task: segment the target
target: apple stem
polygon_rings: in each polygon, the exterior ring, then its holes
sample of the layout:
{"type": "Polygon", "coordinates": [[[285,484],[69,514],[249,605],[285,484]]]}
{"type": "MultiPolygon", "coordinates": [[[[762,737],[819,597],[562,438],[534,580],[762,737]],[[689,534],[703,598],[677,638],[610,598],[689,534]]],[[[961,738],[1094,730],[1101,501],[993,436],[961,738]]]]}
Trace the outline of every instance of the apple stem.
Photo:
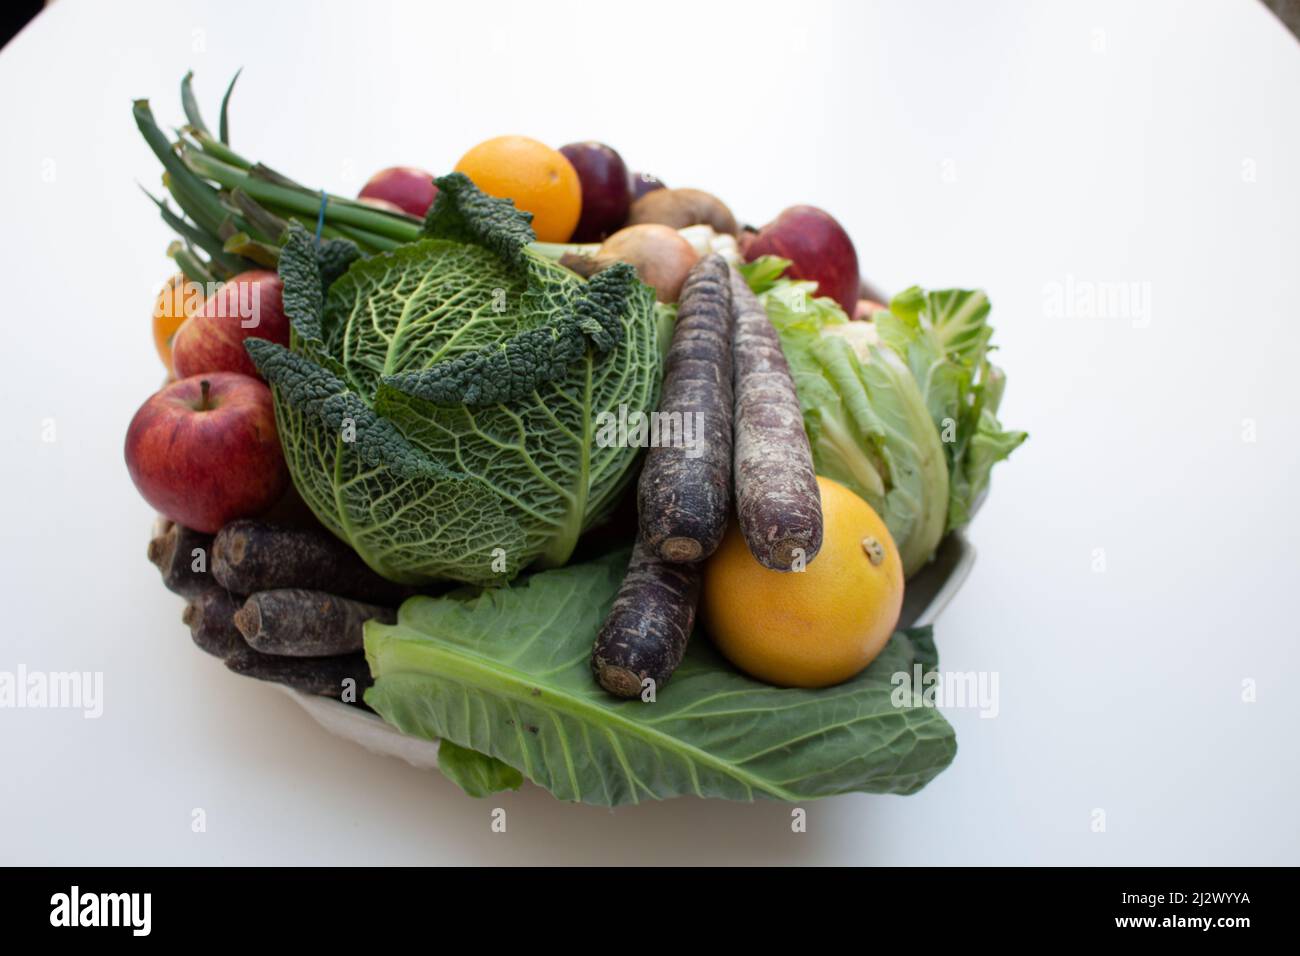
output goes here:
{"type": "Polygon", "coordinates": [[[209,404],[210,382],[205,379],[200,382],[201,394],[201,401],[198,411],[209,411],[209,404]]]}

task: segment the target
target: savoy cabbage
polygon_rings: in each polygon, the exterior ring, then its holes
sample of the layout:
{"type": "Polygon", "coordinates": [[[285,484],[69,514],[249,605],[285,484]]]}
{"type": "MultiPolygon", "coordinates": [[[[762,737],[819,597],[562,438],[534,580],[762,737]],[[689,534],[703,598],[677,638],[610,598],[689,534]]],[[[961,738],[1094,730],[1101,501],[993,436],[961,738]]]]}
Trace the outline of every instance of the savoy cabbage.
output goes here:
{"type": "Polygon", "coordinates": [[[648,414],[655,406],[660,382],[663,324],[655,315],[653,293],[623,264],[584,279],[531,251],[530,215],[480,192],[460,173],[438,179],[439,195],[426,220],[423,239],[365,259],[346,243],[318,240],[295,225],[282,251],[279,268],[292,332],[290,348],[250,338],[248,351],[273,390],[280,438],[296,487],[318,518],[383,576],[416,586],[446,579],[481,585],[505,583],[526,566],[554,567],[567,561],[580,534],[606,514],[631,476],[637,448],[603,446],[595,440],[597,414],[621,407],[648,414]]]}

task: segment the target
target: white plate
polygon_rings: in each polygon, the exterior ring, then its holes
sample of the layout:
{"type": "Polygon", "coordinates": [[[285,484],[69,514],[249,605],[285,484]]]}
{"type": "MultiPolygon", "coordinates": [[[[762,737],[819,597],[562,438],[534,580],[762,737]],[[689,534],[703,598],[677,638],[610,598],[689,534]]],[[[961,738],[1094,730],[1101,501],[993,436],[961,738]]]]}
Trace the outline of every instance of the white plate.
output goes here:
{"type": "MultiPolygon", "coordinates": [[[[356,743],[373,753],[399,758],[418,768],[431,769],[437,766],[438,742],[404,735],[371,713],[331,698],[305,694],[277,684],[326,730],[336,736],[356,743]]],[[[933,561],[907,583],[900,623],[903,627],[933,624],[967,578],[975,560],[975,550],[959,531],[948,536],[941,545],[933,561]]]]}
{"type": "Polygon", "coordinates": [[[372,713],[332,698],[305,694],[283,685],[276,686],[292,698],[329,733],[357,744],[373,753],[399,758],[418,768],[428,769],[437,768],[438,742],[402,734],[372,713]]]}

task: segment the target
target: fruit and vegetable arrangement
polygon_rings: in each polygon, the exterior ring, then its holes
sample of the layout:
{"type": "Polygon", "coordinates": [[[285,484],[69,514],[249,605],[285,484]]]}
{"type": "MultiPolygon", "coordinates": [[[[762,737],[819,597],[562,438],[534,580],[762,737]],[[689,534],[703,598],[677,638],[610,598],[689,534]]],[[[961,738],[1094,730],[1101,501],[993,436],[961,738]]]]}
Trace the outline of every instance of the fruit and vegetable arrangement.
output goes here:
{"type": "Polygon", "coordinates": [[[801,800],[856,791],[914,793],[953,760],[955,733],[937,709],[898,686],[939,663],[930,627],[898,628],[906,582],[926,567],[945,536],[966,525],[988,487],[991,468],[1026,439],[996,417],[1006,378],[992,363],[988,300],[981,291],[909,289],[887,300],[862,280],[853,241],[830,213],[796,205],[762,228],[746,227],[717,196],[629,169],[614,148],[589,141],[555,149],[521,135],[476,144],[439,176],[408,165],[382,170],[352,200],[303,185],[231,147],[228,88],[215,134],[204,122],[188,75],[181,88],[186,124],[168,136],[140,100],[133,118],[164,171],[156,207],[177,238],[168,250],[178,269],[155,301],[152,331],[168,382],[139,409],[126,434],[126,461],[135,486],[160,515],[148,552],[168,588],[184,597],[193,642],[237,672],[372,711],[400,733],[440,741],[439,768],[473,796],[520,786],[525,777],[562,799],[607,806],[684,795],[801,800]]]}

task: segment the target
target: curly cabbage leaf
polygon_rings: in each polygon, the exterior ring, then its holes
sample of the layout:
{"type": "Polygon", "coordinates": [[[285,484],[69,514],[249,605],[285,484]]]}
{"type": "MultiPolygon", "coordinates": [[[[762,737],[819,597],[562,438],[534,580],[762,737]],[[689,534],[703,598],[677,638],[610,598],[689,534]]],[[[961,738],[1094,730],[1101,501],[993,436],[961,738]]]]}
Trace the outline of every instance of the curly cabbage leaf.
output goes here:
{"type": "Polygon", "coordinates": [[[707,640],[693,640],[668,692],[651,701],[613,699],[591,679],[590,648],[626,571],[627,553],[619,552],[591,562],[534,574],[519,586],[413,598],[403,604],[396,625],[366,624],[364,648],[376,681],[364,698],[386,721],[405,734],[451,742],[456,761],[443,772],[476,795],[513,784],[504,768],[512,768],[560,799],[607,806],[688,795],[747,801],[762,798],[798,801],[857,791],[906,794],[920,789],[951,762],[957,749],[954,732],[937,708],[917,701],[911,691],[915,666],[927,671],[939,665],[929,628],[896,633],[867,670],[841,685],[820,690],[777,688],[743,676],[720,659],[707,640]]]}
{"type": "Polygon", "coordinates": [[[249,339],[249,354],[272,387],[282,445],[296,488],[319,519],[385,577],[416,586],[446,579],[481,585],[505,583],[526,567],[563,565],[581,533],[604,517],[631,476],[637,448],[603,447],[595,441],[597,415],[603,411],[652,411],[660,384],[663,324],[655,317],[653,294],[627,266],[614,266],[587,281],[527,249],[532,237],[528,216],[507,202],[482,195],[461,173],[438,179],[440,193],[427,219],[424,239],[354,262],[331,282],[349,255],[293,225],[279,260],[286,312],[292,324],[291,348],[249,339]]]}

